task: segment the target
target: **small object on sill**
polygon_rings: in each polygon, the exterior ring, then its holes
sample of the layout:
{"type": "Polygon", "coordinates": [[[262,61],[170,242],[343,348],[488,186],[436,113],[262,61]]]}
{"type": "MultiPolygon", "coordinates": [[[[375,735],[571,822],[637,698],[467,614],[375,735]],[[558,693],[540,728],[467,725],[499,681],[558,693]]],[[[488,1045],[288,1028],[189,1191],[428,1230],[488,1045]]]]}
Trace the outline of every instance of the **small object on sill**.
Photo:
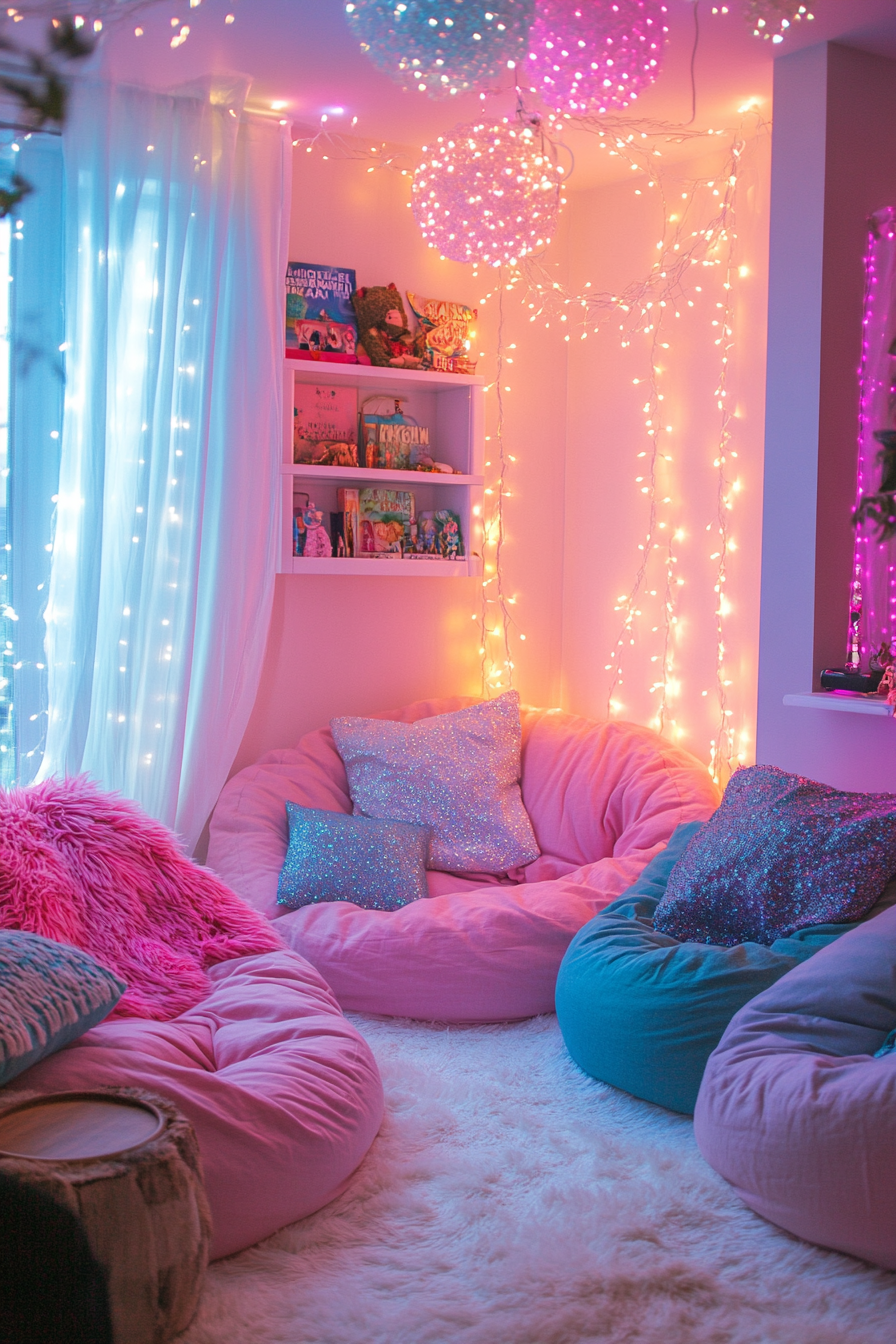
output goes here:
{"type": "Polygon", "coordinates": [[[872,694],[877,692],[883,673],[882,669],[874,670],[867,673],[863,673],[847,668],[828,668],[821,672],[820,683],[822,690],[829,691],[834,690],[858,692],[866,694],[872,694]]]}

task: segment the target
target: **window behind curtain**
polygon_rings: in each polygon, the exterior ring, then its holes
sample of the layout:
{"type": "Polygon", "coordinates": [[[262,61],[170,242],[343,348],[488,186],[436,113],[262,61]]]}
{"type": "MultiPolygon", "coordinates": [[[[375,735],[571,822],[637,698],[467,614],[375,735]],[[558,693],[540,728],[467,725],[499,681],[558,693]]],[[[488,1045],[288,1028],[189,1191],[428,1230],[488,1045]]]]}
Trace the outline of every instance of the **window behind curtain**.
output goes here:
{"type": "Polygon", "coordinates": [[[32,135],[25,140],[0,131],[0,181],[16,170],[34,185],[34,191],[0,227],[0,539],[0,785],[29,784],[40,766],[46,729],[47,685],[44,645],[44,621],[57,489],[64,386],[61,144],[57,137],[32,135]]]}

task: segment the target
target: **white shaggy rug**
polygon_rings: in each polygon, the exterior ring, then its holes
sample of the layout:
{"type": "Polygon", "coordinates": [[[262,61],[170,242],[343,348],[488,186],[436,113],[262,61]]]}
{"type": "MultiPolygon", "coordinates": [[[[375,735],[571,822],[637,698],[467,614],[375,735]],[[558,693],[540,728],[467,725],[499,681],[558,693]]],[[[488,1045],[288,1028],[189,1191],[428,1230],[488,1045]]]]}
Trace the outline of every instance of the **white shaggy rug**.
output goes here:
{"type": "Polygon", "coordinates": [[[699,1157],[690,1123],[582,1076],[566,1055],[554,1017],[501,1027],[450,1028],[354,1017],[376,1053],[386,1087],[387,1113],[380,1135],[346,1192],[323,1211],[210,1270],[200,1312],[181,1344],[578,1344],[892,1344],[896,1336],[896,1276],[799,1242],[751,1214],[699,1157]]]}

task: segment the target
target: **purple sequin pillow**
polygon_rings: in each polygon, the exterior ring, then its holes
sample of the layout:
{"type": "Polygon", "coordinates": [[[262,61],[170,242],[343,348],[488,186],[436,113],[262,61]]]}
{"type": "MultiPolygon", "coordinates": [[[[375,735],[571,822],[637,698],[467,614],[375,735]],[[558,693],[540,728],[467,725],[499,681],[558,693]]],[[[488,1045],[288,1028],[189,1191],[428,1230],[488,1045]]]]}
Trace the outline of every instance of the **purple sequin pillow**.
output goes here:
{"type": "Polygon", "coordinates": [[[507,692],[494,700],[410,723],[367,718],[337,718],[330,722],[335,744],[344,764],[355,813],[374,818],[399,820],[432,827],[428,867],[445,871],[498,874],[533,861],[540,853],[521,795],[521,727],[517,692],[507,692]]]}
{"type": "Polygon", "coordinates": [[[806,926],[857,921],[871,909],[896,869],[896,795],[842,792],[766,764],[737,770],[729,782],[719,809],[692,840],[672,872],[653,919],[656,930],[680,940],[730,946],[750,941],[768,945],[806,926]]]}

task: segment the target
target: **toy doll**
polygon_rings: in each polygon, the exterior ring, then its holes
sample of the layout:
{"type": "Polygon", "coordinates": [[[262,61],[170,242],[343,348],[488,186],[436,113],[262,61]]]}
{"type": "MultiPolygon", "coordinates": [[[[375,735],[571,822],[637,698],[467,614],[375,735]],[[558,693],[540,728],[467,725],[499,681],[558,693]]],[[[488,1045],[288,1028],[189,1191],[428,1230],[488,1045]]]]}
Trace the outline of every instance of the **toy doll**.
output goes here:
{"type": "Polygon", "coordinates": [[[329,536],[323,524],[323,512],[315,507],[314,501],[309,501],[308,507],[303,510],[302,517],[305,528],[305,539],[302,553],[304,557],[319,557],[324,558],[332,556],[332,544],[329,536]]]}

